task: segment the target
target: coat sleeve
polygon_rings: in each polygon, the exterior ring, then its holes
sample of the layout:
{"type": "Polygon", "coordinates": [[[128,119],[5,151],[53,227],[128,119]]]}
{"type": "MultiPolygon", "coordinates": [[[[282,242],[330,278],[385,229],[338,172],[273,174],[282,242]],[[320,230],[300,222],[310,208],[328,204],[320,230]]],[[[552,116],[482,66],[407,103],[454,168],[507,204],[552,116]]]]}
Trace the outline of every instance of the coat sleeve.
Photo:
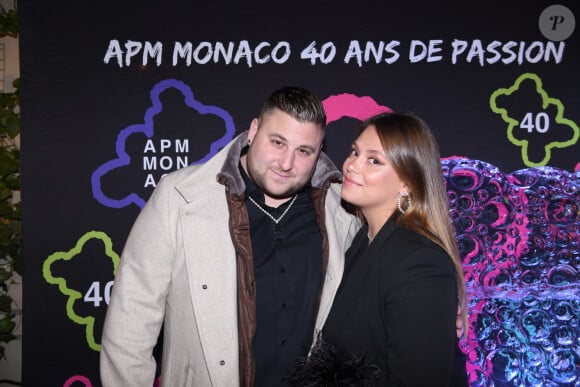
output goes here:
{"type": "Polygon", "coordinates": [[[154,191],[150,199],[139,215],[131,230],[123,251],[113,287],[103,329],[100,359],[100,373],[102,385],[106,387],[153,386],[156,367],[153,351],[156,344],[163,321],[166,299],[171,278],[175,249],[175,244],[172,239],[175,234],[175,209],[169,207],[169,196],[175,193],[165,177],[154,191]]]}
{"type": "Polygon", "coordinates": [[[445,386],[449,383],[453,362],[454,349],[456,345],[455,320],[457,305],[457,295],[455,275],[451,260],[440,248],[418,248],[402,259],[391,277],[395,279],[389,287],[384,303],[384,318],[387,335],[387,379],[392,386],[423,386],[430,385],[445,386]]]}

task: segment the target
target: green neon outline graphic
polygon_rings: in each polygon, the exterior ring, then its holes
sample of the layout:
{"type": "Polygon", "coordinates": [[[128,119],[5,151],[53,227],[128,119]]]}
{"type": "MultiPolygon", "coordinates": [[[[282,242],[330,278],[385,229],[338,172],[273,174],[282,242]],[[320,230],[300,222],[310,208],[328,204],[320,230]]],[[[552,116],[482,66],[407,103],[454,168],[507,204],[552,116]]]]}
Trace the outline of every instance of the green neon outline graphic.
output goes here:
{"type": "Polygon", "coordinates": [[[78,299],[82,297],[82,294],[76,290],[67,287],[66,279],[61,277],[54,277],[51,272],[51,265],[57,261],[61,260],[68,261],[72,259],[81,252],[85,243],[92,239],[99,239],[104,243],[105,249],[105,254],[112,259],[114,270],[114,275],[116,275],[117,269],[120,259],[119,255],[114,252],[112,246],[112,241],[105,233],[97,231],[89,231],[82,236],[71,250],[56,252],[50,255],[45,261],[42,268],[43,276],[48,284],[57,285],[61,293],[68,297],[66,304],[66,310],[68,318],[78,325],[85,325],[85,331],[87,343],[90,348],[96,351],[100,351],[101,345],[96,342],[94,336],[94,326],[95,318],[92,316],[82,317],[76,314],[74,310],[74,304],[78,299]]]}
{"type": "Polygon", "coordinates": [[[507,132],[507,136],[510,142],[515,145],[521,147],[522,160],[526,166],[531,167],[546,166],[551,157],[551,152],[552,148],[565,148],[576,144],[580,135],[580,129],[574,121],[564,118],[564,105],[559,99],[549,97],[547,93],[542,87],[542,81],[536,74],[528,73],[523,73],[510,88],[500,88],[493,92],[490,98],[490,107],[493,112],[500,115],[505,122],[509,124],[507,132]],[[519,89],[521,83],[526,80],[530,80],[536,83],[536,91],[542,96],[542,107],[545,111],[550,104],[556,105],[557,111],[555,122],[571,127],[574,134],[570,140],[562,142],[554,141],[544,146],[545,154],[544,158],[538,163],[534,163],[528,159],[528,140],[519,140],[515,138],[513,132],[515,127],[519,125],[519,121],[509,117],[506,109],[497,107],[496,102],[497,97],[501,95],[510,95],[514,92],[519,89]]]}

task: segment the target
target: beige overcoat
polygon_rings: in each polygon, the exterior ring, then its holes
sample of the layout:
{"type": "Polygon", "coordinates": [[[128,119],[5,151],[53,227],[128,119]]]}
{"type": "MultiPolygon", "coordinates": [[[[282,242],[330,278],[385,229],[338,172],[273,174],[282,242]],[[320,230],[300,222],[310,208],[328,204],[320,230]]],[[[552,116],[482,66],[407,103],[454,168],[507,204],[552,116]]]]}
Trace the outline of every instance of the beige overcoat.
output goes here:
{"type": "MultiPolygon", "coordinates": [[[[104,326],[100,359],[101,383],[106,387],[153,386],[156,364],[152,352],[163,324],[163,355],[161,377],[162,386],[223,386],[234,387],[239,385],[237,306],[236,255],[229,233],[228,212],[224,186],[216,181],[216,176],[223,166],[232,143],[239,145],[247,142],[247,134],[243,133],[206,163],[200,166],[190,166],[171,173],[161,179],[150,199],[137,218],[124,248],[113,288],[104,326]]],[[[343,271],[344,254],[359,226],[358,221],[340,207],[340,184],[330,184],[325,202],[326,224],[329,241],[329,259],[316,326],[317,330],[321,328],[329,310],[343,271]]]]}

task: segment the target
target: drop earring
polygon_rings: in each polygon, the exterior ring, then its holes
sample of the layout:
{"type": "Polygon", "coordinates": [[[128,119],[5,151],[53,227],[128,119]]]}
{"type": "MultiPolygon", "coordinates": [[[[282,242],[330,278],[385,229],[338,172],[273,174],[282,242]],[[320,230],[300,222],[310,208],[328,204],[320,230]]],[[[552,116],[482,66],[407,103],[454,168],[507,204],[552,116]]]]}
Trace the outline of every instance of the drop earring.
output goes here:
{"type": "Polygon", "coordinates": [[[408,209],[412,204],[412,198],[409,192],[400,193],[397,196],[397,207],[400,212],[400,213],[404,214],[407,208],[408,209]],[[407,204],[406,209],[403,209],[402,204],[402,199],[404,196],[407,200],[407,204]]]}

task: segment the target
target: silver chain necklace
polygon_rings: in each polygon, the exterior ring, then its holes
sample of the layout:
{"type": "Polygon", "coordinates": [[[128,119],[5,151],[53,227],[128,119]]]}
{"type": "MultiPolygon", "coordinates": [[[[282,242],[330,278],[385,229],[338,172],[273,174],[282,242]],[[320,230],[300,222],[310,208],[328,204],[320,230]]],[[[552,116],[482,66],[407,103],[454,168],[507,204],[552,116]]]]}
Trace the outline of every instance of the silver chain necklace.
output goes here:
{"type": "Polygon", "coordinates": [[[298,194],[296,194],[291,201],[284,211],[277,219],[273,217],[270,213],[261,206],[250,196],[248,197],[251,202],[260,210],[275,222],[277,225],[286,214],[294,203],[298,196],[298,194]]]}

